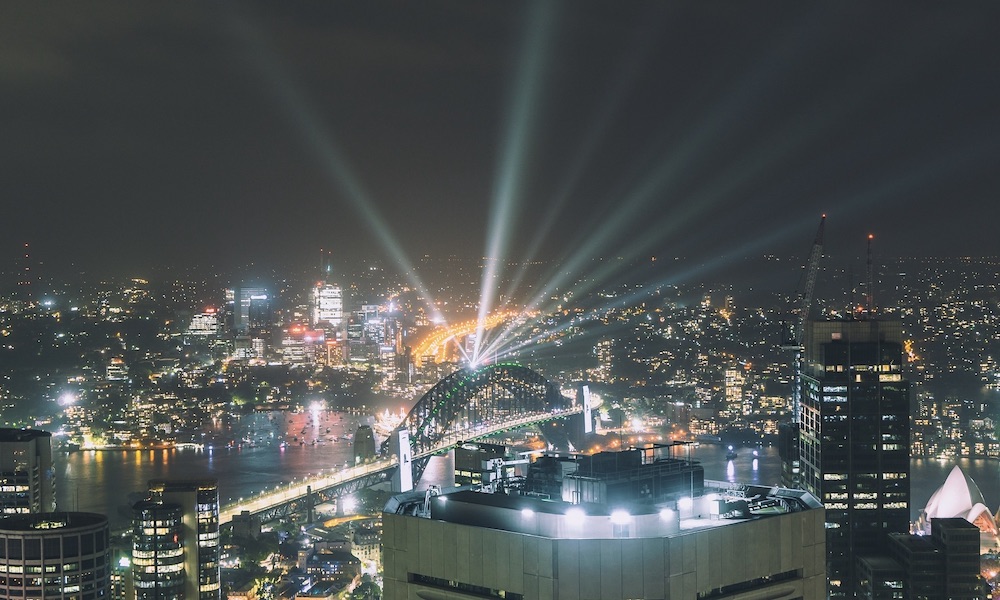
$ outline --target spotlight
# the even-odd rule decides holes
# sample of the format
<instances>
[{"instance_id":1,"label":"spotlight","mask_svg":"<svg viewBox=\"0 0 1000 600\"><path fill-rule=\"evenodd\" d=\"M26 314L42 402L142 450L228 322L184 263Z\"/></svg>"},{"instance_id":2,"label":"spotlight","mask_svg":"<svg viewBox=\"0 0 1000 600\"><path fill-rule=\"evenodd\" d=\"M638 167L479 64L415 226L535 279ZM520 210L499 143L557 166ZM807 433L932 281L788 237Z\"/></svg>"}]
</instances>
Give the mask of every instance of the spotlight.
<instances>
[{"instance_id":1,"label":"spotlight","mask_svg":"<svg viewBox=\"0 0 1000 600\"><path fill-rule=\"evenodd\" d=\"M567 523L575 527L579 527L583 525L586 515L585 511L579 507L573 507L568 509L565 515Z\"/></svg>"}]
</instances>

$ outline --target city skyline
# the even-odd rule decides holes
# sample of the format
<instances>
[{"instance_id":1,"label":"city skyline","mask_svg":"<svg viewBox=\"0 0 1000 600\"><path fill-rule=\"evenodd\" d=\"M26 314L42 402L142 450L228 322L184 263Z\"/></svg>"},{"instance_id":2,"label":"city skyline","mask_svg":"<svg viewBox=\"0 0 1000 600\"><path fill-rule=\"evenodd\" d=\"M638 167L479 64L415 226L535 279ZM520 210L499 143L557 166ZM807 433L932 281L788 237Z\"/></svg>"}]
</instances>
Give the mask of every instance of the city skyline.
<instances>
[{"instance_id":1,"label":"city skyline","mask_svg":"<svg viewBox=\"0 0 1000 600\"><path fill-rule=\"evenodd\" d=\"M16 256L22 243L30 242L34 257L55 270L119 272L150 267L288 262L330 248L339 256L383 258L405 271L424 254L561 262L585 273L598 257L687 257L711 271L753 254L801 254L818 214L830 213L830 254L863 255L863 236L874 231L881 252L891 256L990 255L997 177L990 160L997 150L996 40L989 26L995 5L800 5L588 4L420 5L191 5L154 7L86 4L60 8L59 18L44 5L3 7L0 79L7 91L0 103L12 117L0 151L8 170L0 181L8 208L2 231L5 256Z\"/></svg>"}]
</instances>

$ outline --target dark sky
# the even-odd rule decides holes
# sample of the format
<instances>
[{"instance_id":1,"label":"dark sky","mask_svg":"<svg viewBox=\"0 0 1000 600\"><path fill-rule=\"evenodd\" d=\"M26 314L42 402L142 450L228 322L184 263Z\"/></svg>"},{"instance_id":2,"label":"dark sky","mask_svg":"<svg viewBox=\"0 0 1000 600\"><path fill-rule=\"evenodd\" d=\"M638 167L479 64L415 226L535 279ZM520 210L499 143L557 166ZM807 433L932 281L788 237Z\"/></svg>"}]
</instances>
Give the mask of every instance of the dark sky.
<instances>
[{"instance_id":1,"label":"dark sky","mask_svg":"<svg viewBox=\"0 0 1000 600\"><path fill-rule=\"evenodd\" d=\"M869 231L885 255L997 255L1000 170L1000 4L967 2L669 2L285 2L198 2L8 2L0 6L0 193L3 199L0 246L8 257L25 241L48 266L110 272L164 265L311 264L322 246L344 261L366 256L417 259L423 254L481 256L491 250L521 260L531 251L543 258L693 256L708 260L769 253L805 256L820 214L826 212L829 253L861 254Z\"/></svg>"}]
</instances>

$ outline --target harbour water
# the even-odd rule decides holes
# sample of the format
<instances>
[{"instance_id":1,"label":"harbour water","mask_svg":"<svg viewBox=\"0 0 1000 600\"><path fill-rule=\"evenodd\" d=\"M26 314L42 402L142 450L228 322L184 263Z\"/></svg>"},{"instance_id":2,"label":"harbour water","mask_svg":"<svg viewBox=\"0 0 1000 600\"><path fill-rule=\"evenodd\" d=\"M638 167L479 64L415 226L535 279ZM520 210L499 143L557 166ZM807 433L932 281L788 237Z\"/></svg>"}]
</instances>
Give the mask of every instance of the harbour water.
<instances>
[{"instance_id":1,"label":"harbour water","mask_svg":"<svg viewBox=\"0 0 1000 600\"><path fill-rule=\"evenodd\" d=\"M60 509L99 512L109 516L114 526L125 526L128 521L127 507L145 490L151 478L216 478L219 482L221 502L226 503L268 488L324 471L343 467L353 454L353 443L347 439L357 425L358 420L336 413L300 414L272 413L235 424L228 430L239 435L240 443L207 446L203 449L165 449L142 451L80 451L59 455L56 462L57 500ZM693 449L691 458L704 466L706 479L767 485L777 484L780 479L780 460L775 447L736 448L737 458L727 461L725 448L717 445L702 445ZM980 459L960 459L956 461L922 460L912 460L912 518L916 517L935 489L941 485L954 465L958 464L977 482L991 511L995 511L1000 503L1000 462ZM451 484L450 457L435 457L420 483L420 487Z\"/></svg>"}]
</instances>

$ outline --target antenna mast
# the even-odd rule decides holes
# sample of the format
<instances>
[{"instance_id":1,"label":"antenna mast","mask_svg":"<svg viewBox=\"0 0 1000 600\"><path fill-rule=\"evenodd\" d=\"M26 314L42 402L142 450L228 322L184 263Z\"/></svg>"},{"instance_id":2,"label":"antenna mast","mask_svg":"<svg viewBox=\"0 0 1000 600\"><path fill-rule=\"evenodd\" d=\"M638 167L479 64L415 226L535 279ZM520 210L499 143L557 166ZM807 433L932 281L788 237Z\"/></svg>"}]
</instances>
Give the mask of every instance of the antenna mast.
<instances>
[{"instance_id":1,"label":"antenna mast","mask_svg":"<svg viewBox=\"0 0 1000 600\"><path fill-rule=\"evenodd\" d=\"M873 234L869 234L867 240L866 290L866 306L865 308L867 317L872 317L875 309L873 294L873 271L872 248L872 243L874 238Z\"/></svg>"},{"instance_id":2,"label":"antenna mast","mask_svg":"<svg viewBox=\"0 0 1000 600\"><path fill-rule=\"evenodd\" d=\"M826 214L823 214L820 221L804 274L804 283L797 312L791 332L791 339L782 349L794 351L793 366L794 370L793 391L793 423L800 424L801 408L801 377L803 357L803 340L806 321L809 319L820 262L823 252Z\"/></svg>"}]
</instances>

